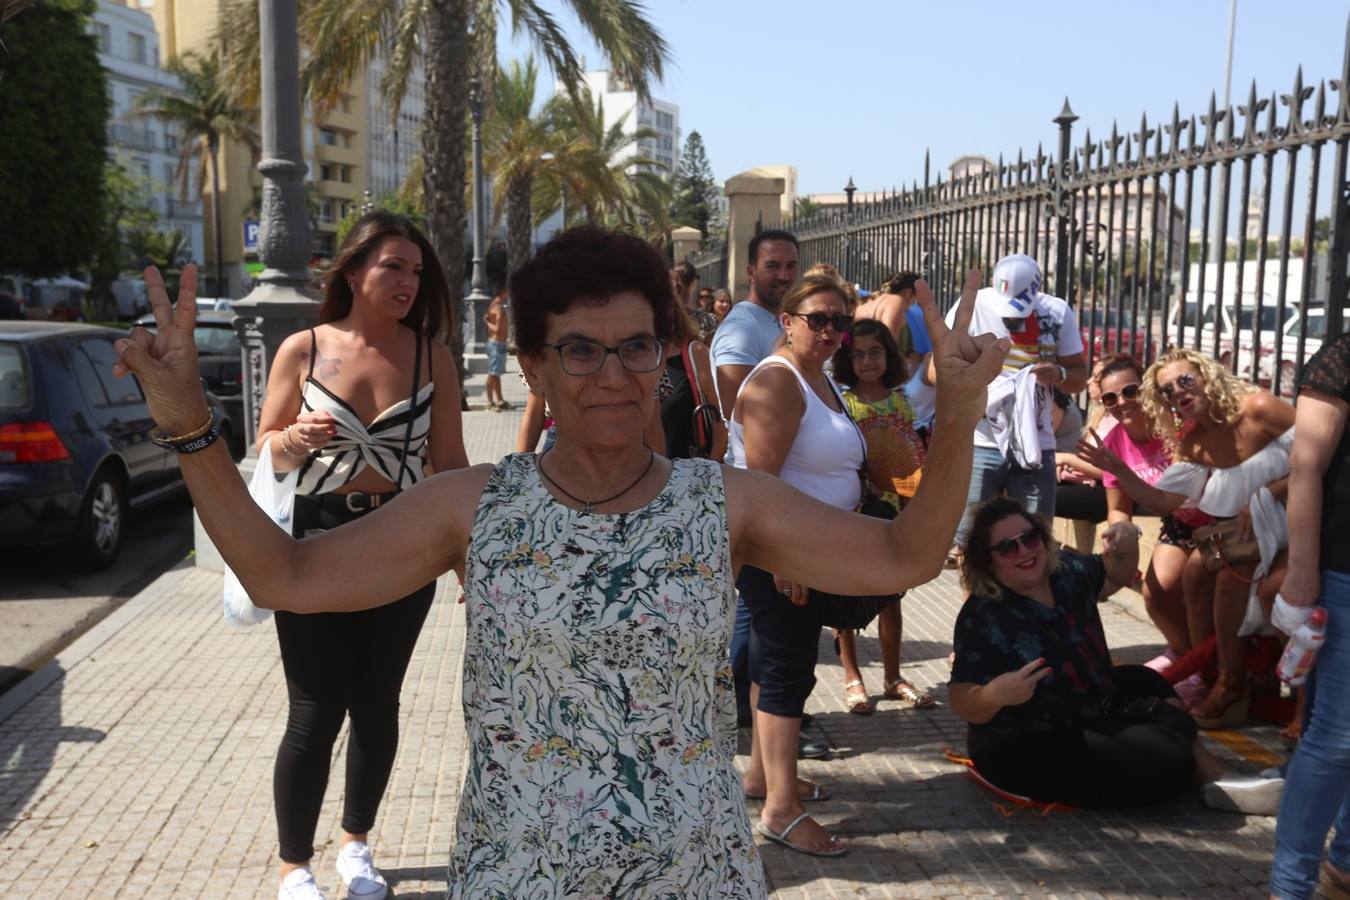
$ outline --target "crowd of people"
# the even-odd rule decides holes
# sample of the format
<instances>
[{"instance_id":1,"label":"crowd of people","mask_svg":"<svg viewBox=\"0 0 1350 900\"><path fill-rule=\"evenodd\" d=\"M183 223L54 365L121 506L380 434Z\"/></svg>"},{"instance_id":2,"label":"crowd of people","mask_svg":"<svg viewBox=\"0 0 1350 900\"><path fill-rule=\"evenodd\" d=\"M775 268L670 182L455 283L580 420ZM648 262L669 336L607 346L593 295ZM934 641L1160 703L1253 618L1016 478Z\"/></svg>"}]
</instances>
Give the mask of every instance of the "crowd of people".
<instances>
[{"instance_id":1,"label":"crowd of people","mask_svg":"<svg viewBox=\"0 0 1350 900\"><path fill-rule=\"evenodd\" d=\"M439 574L458 573L468 612L463 699L470 756L450 863L450 897L767 895L752 832L805 855L839 856L849 849L811 816L808 804L829 802L828 787L799 777L797 759L829 752L803 728L824 629L833 629L847 714L871 715L880 699L929 710L938 700L900 674L904 593L955 567L967 595L954 626L948 702L969 724L967 754L983 782L1032 803L1096 807L1173 802L1193 791L1217 809L1279 814L1272 897L1309 897L1320 883L1350 890L1350 743L1339 685L1350 673L1350 561L1343 538L1350 498L1350 335L1331 340L1305 367L1297 409L1192 350L1170 349L1150 364L1119 353L1089 363L1072 306L1044 292L1039 262L1017 253L967 277L959 300L943 317L919 274L900 271L870 293L823 265L800 271L798 240L786 230L762 230L748 244L747 296L738 302L634 236L587 226L563 232L517 270L489 309L489 408L508 408L500 389L510 342L529 390L515 452L494 465L467 466L455 366L444 345L451 294L431 246L409 220L376 210L357 222L325 279L320 325L286 339L271 370L257 441L279 472L298 471L293 530L284 534L255 506L226 453L197 381L193 338L195 270L185 268L176 305L153 268L145 276L158 327L122 341L116 372L140 377L163 444L176 450L205 528L258 607L273 609L291 706L275 769L281 899L323 897L309 867L334 739L351 718L338 872L352 897L382 899L388 890L367 841L395 758L399 688ZM1249 777L1229 771L1203 747L1199 731L1241 722L1253 695L1273 689L1269 652L1319 604L1331 610L1327 643L1300 705L1288 770ZM1097 603L1126 586L1137 586L1166 649L1146 665L1114 665ZM878 696L864 682L855 633L875 619L884 671ZM1100 530L1096 546L1062 547L1052 526L1056 513ZM1158 537L1147 561L1141 557L1141 517L1158 517ZM749 767L734 767L736 724L750 727ZM746 800L761 801L753 830Z\"/></svg>"}]
</instances>

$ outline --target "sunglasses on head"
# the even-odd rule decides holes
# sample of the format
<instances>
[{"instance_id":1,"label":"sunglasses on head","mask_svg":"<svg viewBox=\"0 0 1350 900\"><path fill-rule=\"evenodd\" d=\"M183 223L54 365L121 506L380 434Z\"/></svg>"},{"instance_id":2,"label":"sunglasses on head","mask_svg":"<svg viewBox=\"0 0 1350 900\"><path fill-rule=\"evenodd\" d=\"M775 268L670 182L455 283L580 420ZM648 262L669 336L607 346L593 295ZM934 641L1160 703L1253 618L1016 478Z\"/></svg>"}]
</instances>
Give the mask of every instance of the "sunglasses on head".
<instances>
[{"instance_id":1,"label":"sunglasses on head","mask_svg":"<svg viewBox=\"0 0 1350 900\"><path fill-rule=\"evenodd\" d=\"M1177 389L1188 391L1194 390L1197 385L1197 378L1194 374L1188 373L1183 373L1176 378L1171 384L1159 384L1159 394L1165 398L1171 398Z\"/></svg>"},{"instance_id":2,"label":"sunglasses on head","mask_svg":"<svg viewBox=\"0 0 1350 900\"><path fill-rule=\"evenodd\" d=\"M854 317L846 314L827 314L819 312L812 312L807 314L795 313L790 314L804 320L811 331L816 332L823 332L828 324L835 332L840 333L848 331L854 321Z\"/></svg>"},{"instance_id":3,"label":"sunglasses on head","mask_svg":"<svg viewBox=\"0 0 1350 900\"><path fill-rule=\"evenodd\" d=\"M1026 530L1017 535L1003 540L991 545L990 550L1002 557L1007 558L1014 557L1019 551L1019 545L1027 550L1035 550L1042 545L1043 539L1040 531L1033 527Z\"/></svg>"},{"instance_id":4,"label":"sunglasses on head","mask_svg":"<svg viewBox=\"0 0 1350 900\"><path fill-rule=\"evenodd\" d=\"M1141 388L1140 383L1132 383L1124 386L1119 392L1112 391L1108 392L1103 392L1100 396L1100 400L1103 406L1109 408L1114 407L1119 402L1123 400L1132 401L1137 398Z\"/></svg>"}]
</instances>

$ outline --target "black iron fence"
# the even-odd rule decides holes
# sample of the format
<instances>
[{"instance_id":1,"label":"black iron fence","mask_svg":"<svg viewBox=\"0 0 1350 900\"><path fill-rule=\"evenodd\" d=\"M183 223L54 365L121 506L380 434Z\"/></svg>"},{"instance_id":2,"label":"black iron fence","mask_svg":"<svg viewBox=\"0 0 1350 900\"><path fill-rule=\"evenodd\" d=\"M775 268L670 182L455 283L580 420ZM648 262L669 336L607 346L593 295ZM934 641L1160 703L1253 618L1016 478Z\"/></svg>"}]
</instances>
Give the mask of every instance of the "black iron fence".
<instances>
[{"instance_id":1,"label":"black iron fence","mask_svg":"<svg viewBox=\"0 0 1350 900\"><path fill-rule=\"evenodd\" d=\"M1288 93L1259 94L1254 82L1242 104L1222 109L1213 95L1205 115L1183 117L1177 108L1160 128L1143 116L1136 131L1122 133L1114 124L1107 139L1074 138L1075 117L1067 100L1059 116L1056 154L1018 154L1014 162L965 156L934 179L926 159L922 182L870 200L833 208L785 223L801 239L801 265L830 262L848 279L872 288L899 270L924 273L944 308L954 302L967 267L985 270L1007 253L1024 252L1040 260L1050 292L1064 297L1076 307L1090 360L1106 352L1131 351L1147 362L1170 346L1189 346L1213 355L1236 373L1290 396L1299 369L1325 338L1344 328L1350 246L1350 184L1347 180L1347 145L1350 141L1350 24L1342 72L1338 79L1305 85L1301 67ZM725 251L697 258L700 273L725 284Z\"/></svg>"}]
</instances>

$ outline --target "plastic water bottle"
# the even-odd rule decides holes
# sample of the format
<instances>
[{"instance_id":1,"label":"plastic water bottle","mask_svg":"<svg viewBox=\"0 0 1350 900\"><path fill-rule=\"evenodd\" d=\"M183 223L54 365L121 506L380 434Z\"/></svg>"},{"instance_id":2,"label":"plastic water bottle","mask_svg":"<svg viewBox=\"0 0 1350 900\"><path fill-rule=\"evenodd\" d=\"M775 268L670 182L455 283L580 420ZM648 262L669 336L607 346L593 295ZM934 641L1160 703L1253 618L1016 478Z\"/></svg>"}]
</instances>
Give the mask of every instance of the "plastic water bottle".
<instances>
[{"instance_id":1,"label":"plastic water bottle","mask_svg":"<svg viewBox=\"0 0 1350 900\"><path fill-rule=\"evenodd\" d=\"M1304 683L1315 662L1317 654L1325 640L1325 629L1327 618L1327 610L1319 607L1313 611L1307 623L1295 629L1277 666L1276 672L1280 680L1292 686L1297 686Z\"/></svg>"}]
</instances>

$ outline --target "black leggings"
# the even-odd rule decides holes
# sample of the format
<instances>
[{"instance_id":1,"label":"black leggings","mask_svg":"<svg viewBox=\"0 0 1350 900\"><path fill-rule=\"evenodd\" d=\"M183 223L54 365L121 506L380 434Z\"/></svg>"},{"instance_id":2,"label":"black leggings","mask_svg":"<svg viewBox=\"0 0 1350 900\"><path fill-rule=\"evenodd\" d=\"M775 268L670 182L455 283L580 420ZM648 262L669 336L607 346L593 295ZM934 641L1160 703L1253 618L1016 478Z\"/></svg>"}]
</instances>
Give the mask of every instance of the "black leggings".
<instances>
[{"instance_id":1,"label":"black leggings","mask_svg":"<svg viewBox=\"0 0 1350 900\"><path fill-rule=\"evenodd\" d=\"M1091 727L1066 728L1016 739L970 754L977 771L994 785L1010 793L1025 796L1039 802L1055 802L1086 808L1142 805L1172 802L1193 784L1195 724L1189 713L1169 704L1160 704L1154 721L1129 723L1093 723ZM1141 697L1174 698L1175 693L1163 677L1142 666L1119 666L1116 670L1121 702Z\"/></svg>"},{"instance_id":2,"label":"black leggings","mask_svg":"<svg viewBox=\"0 0 1350 900\"><path fill-rule=\"evenodd\" d=\"M312 857L314 836L328 779L333 746L345 717L351 715L342 828L349 833L364 834L371 829L391 772L397 747L399 698L403 678L435 592L434 581L410 595L385 606L353 613L298 614L278 611L275 617L289 701L287 726L274 765L274 795L280 841L280 858L288 863L305 863ZM296 497L294 532L298 535L317 528L332 528L357 516L319 508L309 497Z\"/></svg>"}]
</instances>

